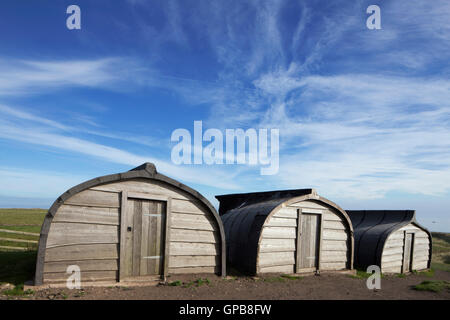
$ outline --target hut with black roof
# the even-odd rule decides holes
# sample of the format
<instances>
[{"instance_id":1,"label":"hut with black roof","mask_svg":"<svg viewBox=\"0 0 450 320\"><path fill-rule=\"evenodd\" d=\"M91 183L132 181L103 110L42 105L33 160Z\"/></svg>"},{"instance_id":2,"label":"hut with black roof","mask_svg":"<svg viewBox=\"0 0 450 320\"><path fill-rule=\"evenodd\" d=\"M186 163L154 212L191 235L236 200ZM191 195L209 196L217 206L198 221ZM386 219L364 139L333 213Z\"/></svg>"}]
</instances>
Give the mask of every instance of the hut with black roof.
<instances>
[{"instance_id":1,"label":"hut with black roof","mask_svg":"<svg viewBox=\"0 0 450 320\"><path fill-rule=\"evenodd\" d=\"M337 205L321 196L313 189L300 189L296 190L288 190L216 196L220 203L219 213L223 221L227 242L227 266L248 274L279 273L298 273L332 271L345 271L353 268L353 230L350 219L345 211Z\"/></svg>"},{"instance_id":2,"label":"hut with black roof","mask_svg":"<svg viewBox=\"0 0 450 320\"><path fill-rule=\"evenodd\" d=\"M378 265L383 273L406 273L415 270L422 270L430 268L432 252L432 240L431 233L417 222L415 218L415 211L411 210L346 210L353 224L355 241L355 267L364 269L371 265Z\"/></svg>"}]
</instances>

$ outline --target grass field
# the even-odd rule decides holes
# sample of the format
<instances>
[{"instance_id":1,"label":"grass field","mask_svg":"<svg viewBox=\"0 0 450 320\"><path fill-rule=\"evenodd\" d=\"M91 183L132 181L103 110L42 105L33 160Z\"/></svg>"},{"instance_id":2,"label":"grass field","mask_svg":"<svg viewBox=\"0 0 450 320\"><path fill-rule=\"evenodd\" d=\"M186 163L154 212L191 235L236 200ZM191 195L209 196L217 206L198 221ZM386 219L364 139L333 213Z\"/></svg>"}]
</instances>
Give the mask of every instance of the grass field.
<instances>
[{"instance_id":1,"label":"grass field","mask_svg":"<svg viewBox=\"0 0 450 320\"><path fill-rule=\"evenodd\" d=\"M47 210L41 209L0 209L0 284L5 283L12 283L17 287L9 292L13 295L19 295L24 292L21 289L25 281L33 279L34 274L37 244L39 237L39 232ZM433 250L432 269L450 272L450 233L433 233ZM426 290L430 287L430 291L437 290L443 286L449 286L445 283L435 283L428 281L417 286L417 290ZM365 278L366 274L359 274L359 277ZM428 272L432 277L433 271ZM279 278L285 281L285 278Z\"/></svg>"}]
</instances>

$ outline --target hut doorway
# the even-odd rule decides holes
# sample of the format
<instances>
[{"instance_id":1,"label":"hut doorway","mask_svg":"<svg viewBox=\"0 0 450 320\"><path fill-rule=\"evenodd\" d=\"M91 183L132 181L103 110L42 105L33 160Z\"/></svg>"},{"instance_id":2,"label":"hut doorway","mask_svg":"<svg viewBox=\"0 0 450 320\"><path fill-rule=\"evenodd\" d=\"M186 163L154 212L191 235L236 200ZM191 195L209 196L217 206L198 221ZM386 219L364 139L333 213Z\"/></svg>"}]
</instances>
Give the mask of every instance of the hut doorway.
<instances>
[{"instance_id":1,"label":"hut doorway","mask_svg":"<svg viewBox=\"0 0 450 320\"><path fill-rule=\"evenodd\" d=\"M402 272L405 273L412 271L413 256L414 248L413 249L414 243L414 233L409 233L405 232L404 243L404 251L403 256L404 254L403 263L403 268Z\"/></svg>"},{"instance_id":2,"label":"hut doorway","mask_svg":"<svg viewBox=\"0 0 450 320\"><path fill-rule=\"evenodd\" d=\"M125 206L126 217L124 217L125 223L122 224L121 231L124 237L123 274L121 278L128 280L136 279L161 278L164 274L165 268L166 236L167 202L159 200L128 197Z\"/></svg>"},{"instance_id":3,"label":"hut doorway","mask_svg":"<svg viewBox=\"0 0 450 320\"><path fill-rule=\"evenodd\" d=\"M321 225L321 214L301 213L299 215L298 231L297 240L298 238L296 260L297 269L296 272L305 272L316 271L319 269L320 253Z\"/></svg>"}]
</instances>

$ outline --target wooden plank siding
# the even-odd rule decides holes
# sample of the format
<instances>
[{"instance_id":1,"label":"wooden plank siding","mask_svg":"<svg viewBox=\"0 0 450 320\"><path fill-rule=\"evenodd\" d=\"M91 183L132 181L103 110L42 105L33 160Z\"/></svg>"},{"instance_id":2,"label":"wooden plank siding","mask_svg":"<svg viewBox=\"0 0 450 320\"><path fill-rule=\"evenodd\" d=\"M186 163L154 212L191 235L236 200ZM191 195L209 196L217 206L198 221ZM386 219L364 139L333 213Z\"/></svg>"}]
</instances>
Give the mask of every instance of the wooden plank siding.
<instances>
[{"instance_id":1,"label":"wooden plank siding","mask_svg":"<svg viewBox=\"0 0 450 320\"><path fill-rule=\"evenodd\" d=\"M257 269L259 273L294 273L296 262L298 211L300 208L304 214L321 213L322 217L320 252L320 259L319 270L340 270L349 268L350 254L350 237L349 228L345 219L333 209L318 201L310 200L295 203L281 208L266 220L264 224L258 250Z\"/></svg>"},{"instance_id":2,"label":"wooden plank siding","mask_svg":"<svg viewBox=\"0 0 450 320\"><path fill-rule=\"evenodd\" d=\"M430 241L427 233L418 227L410 223L391 234L386 241L382 255L381 266L382 272L387 273L401 273L403 264L404 254L404 237L405 231L410 232L414 232L414 239L412 263L412 270L422 270L428 268L428 261L430 257Z\"/></svg>"},{"instance_id":3,"label":"wooden plank siding","mask_svg":"<svg viewBox=\"0 0 450 320\"><path fill-rule=\"evenodd\" d=\"M151 194L168 196L171 200L171 212L168 223L168 252L170 256L166 272L173 273L207 272L216 273L221 270L221 237L219 227L212 213L196 198L184 191L158 181L138 178L131 180L111 183L94 187L75 194L65 201L58 209L49 228L44 260L43 275L44 283L64 282L70 275L65 273L68 265L78 265L81 269L82 281L93 281L118 280L120 252L120 230L121 192L128 194Z\"/></svg>"}]
</instances>

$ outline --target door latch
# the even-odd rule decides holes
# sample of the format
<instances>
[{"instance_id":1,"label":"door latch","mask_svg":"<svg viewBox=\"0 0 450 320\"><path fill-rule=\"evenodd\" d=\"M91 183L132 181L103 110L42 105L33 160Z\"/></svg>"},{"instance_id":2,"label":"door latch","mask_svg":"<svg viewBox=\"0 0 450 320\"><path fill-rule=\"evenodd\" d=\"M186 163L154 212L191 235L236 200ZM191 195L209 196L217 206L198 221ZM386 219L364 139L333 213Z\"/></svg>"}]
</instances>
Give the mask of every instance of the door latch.
<instances>
[{"instance_id":1,"label":"door latch","mask_svg":"<svg viewBox=\"0 0 450 320\"><path fill-rule=\"evenodd\" d=\"M128 232L131 232L132 231L132 227L129 226L127 229Z\"/></svg>"}]
</instances>

